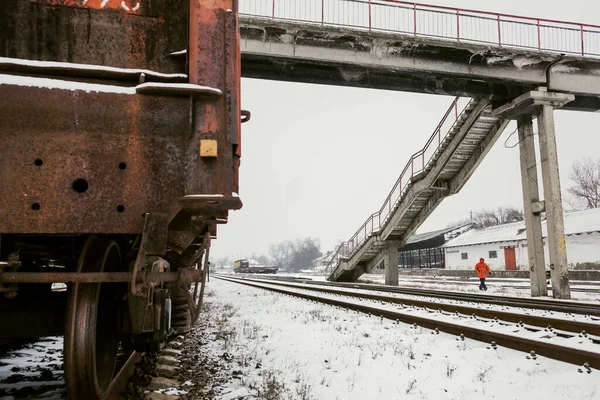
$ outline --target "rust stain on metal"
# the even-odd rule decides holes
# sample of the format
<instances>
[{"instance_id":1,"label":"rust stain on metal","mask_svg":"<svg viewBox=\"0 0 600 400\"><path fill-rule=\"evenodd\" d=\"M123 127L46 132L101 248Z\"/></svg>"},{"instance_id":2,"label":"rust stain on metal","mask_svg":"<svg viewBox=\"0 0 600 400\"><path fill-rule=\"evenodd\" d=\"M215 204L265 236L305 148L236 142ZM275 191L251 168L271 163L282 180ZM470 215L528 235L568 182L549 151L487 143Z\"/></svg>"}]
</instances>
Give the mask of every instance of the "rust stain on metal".
<instances>
[{"instance_id":1,"label":"rust stain on metal","mask_svg":"<svg viewBox=\"0 0 600 400\"><path fill-rule=\"evenodd\" d=\"M82 7L96 9L117 9L133 13L141 13L143 3L149 0L75 0L34 0L32 1L55 6Z\"/></svg>"}]
</instances>

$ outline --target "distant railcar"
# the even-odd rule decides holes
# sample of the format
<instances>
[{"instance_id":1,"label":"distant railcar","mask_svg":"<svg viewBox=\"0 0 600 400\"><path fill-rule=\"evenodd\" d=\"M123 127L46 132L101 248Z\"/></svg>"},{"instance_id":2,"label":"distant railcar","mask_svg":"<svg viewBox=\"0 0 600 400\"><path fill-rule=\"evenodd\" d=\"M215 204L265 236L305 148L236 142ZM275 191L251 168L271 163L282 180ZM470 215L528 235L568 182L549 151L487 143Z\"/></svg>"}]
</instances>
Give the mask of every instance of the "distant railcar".
<instances>
[{"instance_id":1,"label":"distant railcar","mask_svg":"<svg viewBox=\"0 0 600 400\"><path fill-rule=\"evenodd\" d=\"M273 274L277 274L279 267L268 267L264 265L256 264L251 264L249 260L245 259L235 260L234 264L233 269L235 273L252 273Z\"/></svg>"}]
</instances>

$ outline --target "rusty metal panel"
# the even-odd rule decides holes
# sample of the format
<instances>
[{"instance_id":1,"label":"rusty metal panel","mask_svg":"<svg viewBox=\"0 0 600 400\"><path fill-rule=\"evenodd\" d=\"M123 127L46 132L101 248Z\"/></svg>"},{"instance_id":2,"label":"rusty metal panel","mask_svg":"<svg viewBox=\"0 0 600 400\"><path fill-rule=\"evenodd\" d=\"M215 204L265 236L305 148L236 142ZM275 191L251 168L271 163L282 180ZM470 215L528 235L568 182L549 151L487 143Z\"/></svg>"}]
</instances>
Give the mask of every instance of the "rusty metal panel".
<instances>
[{"instance_id":1,"label":"rusty metal panel","mask_svg":"<svg viewBox=\"0 0 600 400\"><path fill-rule=\"evenodd\" d=\"M144 68L162 72L185 72L185 59L170 57L171 53L187 49L187 0L87 0L1 0L0 5L0 56L25 59L92 64L128 68Z\"/></svg>"},{"instance_id":2,"label":"rusty metal panel","mask_svg":"<svg viewBox=\"0 0 600 400\"><path fill-rule=\"evenodd\" d=\"M240 70L239 37L237 33L237 0L195 0L190 2L189 45L189 77L190 83L223 89L226 95L213 104L205 105L195 102L192 113L194 135L204 140L216 140L219 157L215 159L196 157L191 159L188 168L192 170L206 170L206 174L191 173L188 177L187 194L202 193L221 193L229 195L238 190L237 181L237 169L239 165L239 128L241 119L239 102Z\"/></svg>"},{"instance_id":3,"label":"rusty metal panel","mask_svg":"<svg viewBox=\"0 0 600 400\"><path fill-rule=\"evenodd\" d=\"M0 194L0 233L57 233L64 234L87 233L141 233L143 224L142 213L167 211L171 203L184 194L189 122L189 99L185 97L148 96L113 93L103 93L7 85L1 85L0 108L7 117L0 119L0 173L2 177L2 190Z\"/></svg>"},{"instance_id":4,"label":"rusty metal panel","mask_svg":"<svg viewBox=\"0 0 600 400\"><path fill-rule=\"evenodd\" d=\"M179 214L203 216L205 230L214 216L227 216L227 210L241 208L241 202L237 196L240 149L240 56L236 0L138 0L113 1L107 0L7 0L0 2L0 56L11 57L1 60L0 70L13 75L0 75L0 108L7 117L0 120L0 175L3 181L0 196L0 233L31 234L138 234L142 232L144 213L166 213L170 221ZM147 77L156 82L179 82L188 75L190 84L155 83L131 87ZM172 57L171 52L188 49L189 69L180 56ZM204 156L200 153L201 143L214 145ZM62 64L34 63L26 60L58 62ZM209 196L223 196L218 202ZM74 63L93 65L85 68Z\"/></svg>"}]
</instances>

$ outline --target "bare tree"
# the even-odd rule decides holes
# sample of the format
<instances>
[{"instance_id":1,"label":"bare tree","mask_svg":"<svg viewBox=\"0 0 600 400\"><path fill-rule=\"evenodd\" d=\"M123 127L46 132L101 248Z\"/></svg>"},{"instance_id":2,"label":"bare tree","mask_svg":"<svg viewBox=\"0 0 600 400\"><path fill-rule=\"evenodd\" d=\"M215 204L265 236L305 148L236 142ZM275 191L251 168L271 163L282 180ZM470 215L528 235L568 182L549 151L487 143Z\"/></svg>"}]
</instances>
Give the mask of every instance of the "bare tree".
<instances>
[{"instance_id":1,"label":"bare tree","mask_svg":"<svg viewBox=\"0 0 600 400\"><path fill-rule=\"evenodd\" d=\"M583 160L574 162L570 173L569 178L573 181L573 185L567 190L573 197L573 201L567 202L575 209L591 209L600 207L600 158L595 161L589 158Z\"/></svg>"},{"instance_id":2,"label":"bare tree","mask_svg":"<svg viewBox=\"0 0 600 400\"><path fill-rule=\"evenodd\" d=\"M298 239L293 242L291 241L283 241L279 243L271 245L269 249L269 254L275 266L295 271L312 266L312 261L322 255L320 248L320 243L318 239L308 237L303 239Z\"/></svg>"},{"instance_id":3,"label":"bare tree","mask_svg":"<svg viewBox=\"0 0 600 400\"><path fill-rule=\"evenodd\" d=\"M473 213L471 218L464 219L449 225L449 227L457 227L472 223L473 227L478 229L521 221L524 219L523 211L513 207L500 207L495 210L483 210Z\"/></svg>"}]
</instances>

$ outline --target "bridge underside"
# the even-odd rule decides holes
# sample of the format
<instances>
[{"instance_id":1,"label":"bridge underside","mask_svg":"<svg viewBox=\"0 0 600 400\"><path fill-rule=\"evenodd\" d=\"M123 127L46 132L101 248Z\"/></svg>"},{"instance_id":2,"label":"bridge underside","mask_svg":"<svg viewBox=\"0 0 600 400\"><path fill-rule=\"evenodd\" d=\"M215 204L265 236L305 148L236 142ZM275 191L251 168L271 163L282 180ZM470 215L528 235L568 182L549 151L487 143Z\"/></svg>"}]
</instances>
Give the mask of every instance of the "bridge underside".
<instances>
[{"instance_id":1,"label":"bridge underside","mask_svg":"<svg viewBox=\"0 0 600 400\"><path fill-rule=\"evenodd\" d=\"M494 47L471 43L459 43L431 38L423 38L395 33L369 31L285 21L274 21L264 18L241 16L240 21L242 56L242 73L243 77L296 82L335 85L481 98L491 100L493 106L501 105L528 91L543 85L550 91L576 94L576 99L563 109L586 111L600 111L600 60L566 57L558 54Z\"/></svg>"}]
</instances>

